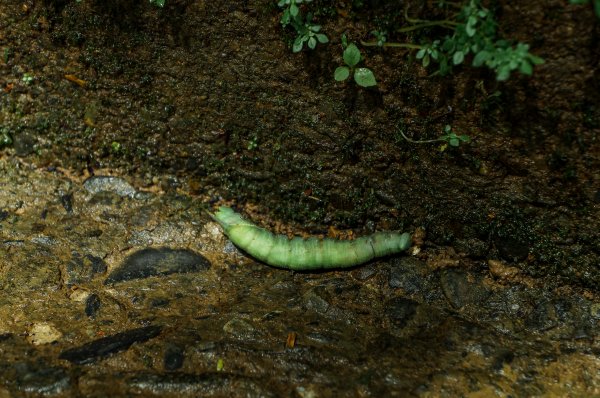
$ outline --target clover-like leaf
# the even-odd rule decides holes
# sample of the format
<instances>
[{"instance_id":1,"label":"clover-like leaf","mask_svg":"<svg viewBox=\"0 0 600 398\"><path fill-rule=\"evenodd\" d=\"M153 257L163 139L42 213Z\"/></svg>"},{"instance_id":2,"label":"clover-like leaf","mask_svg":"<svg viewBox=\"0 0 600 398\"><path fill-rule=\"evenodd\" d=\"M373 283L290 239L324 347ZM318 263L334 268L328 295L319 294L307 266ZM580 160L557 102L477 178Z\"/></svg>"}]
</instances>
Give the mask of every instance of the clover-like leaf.
<instances>
[{"instance_id":1,"label":"clover-like leaf","mask_svg":"<svg viewBox=\"0 0 600 398\"><path fill-rule=\"evenodd\" d=\"M360 50L359 50L355 44L352 43L347 46L343 53L343 57L344 61L348 66L353 67L359 63L361 58Z\"/></svg>"},{"instance_id":2,"label":"clover-like leaf","mask_svg":"<svg viewBox=\"0 0 600 398\"><path fill-rule=\"evenodd\" d=\"M349 76L350 74L350 70L348 67L344 66L340 66L339 68L338 66L334 72L334 79L337 81L342 81L346 80Z\"/></svg>"},{"instance_id":3,"label":"clover-like leaf","mask_svg":"<svg viewBox=\"0 0 600 398\"><path fill-rule=\"evenodd\" d=\"M354 79L357 84L363 87L369 87L377 85L375 77L373 73L370 69L366 68L357 68L354 73Z\"/></svg>"},{"instance_id":4,"label":"clover-like leaf","mask_svg":"<svg viewBox=\"0 0 600 398\"><path fill-rule=\"evenodd\" d=\"M316 36L317 40L321 43L327 43L329 42L328 37L324 34L318 33L320 34L316 34Z\"/></svg>"}]
</instances>

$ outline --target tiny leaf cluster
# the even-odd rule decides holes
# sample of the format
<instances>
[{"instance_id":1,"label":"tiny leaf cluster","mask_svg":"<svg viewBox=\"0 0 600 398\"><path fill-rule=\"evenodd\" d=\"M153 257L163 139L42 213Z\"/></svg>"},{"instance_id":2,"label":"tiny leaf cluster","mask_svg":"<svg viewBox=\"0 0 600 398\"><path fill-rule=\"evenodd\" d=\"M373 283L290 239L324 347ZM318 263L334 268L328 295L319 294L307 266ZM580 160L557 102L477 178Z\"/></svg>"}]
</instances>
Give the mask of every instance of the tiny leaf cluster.
<instances>
[{"instance_id":1,"label":"tiny leaf cluster","mask_svg":"<svg viewBox=\"0 0 600 398\"><path fill-rule=\"evenodd\" d=\"M342 46L344 47L343 58L345 65L337 67L334 72L334 77L336 81L343 81L349 78L350 75L353 74L354 80L360 87L369 87L377 85L375 77L373 73L369 68L363 67L356 67L362 58L360 51L357 46L353 43L348 44L345 35L342 38Z\"/></svg>"},{"instance_id":2,"label":"tiny leaf cluster","mask_svg":"<svg viewBox=\"0 0 600 398\"><path fill-rule=\"evenodd\" d=\"M301 52L305 43L309 49L314 49L318 43L326 44L329 40L327 36L320 32L322 26L312 23L312 14L308 13L305 18L298 4L311 2L313 0L280 0L277 5L284 9L280 22L284 28L290 25L296 30L297 35L292 45L292 49L294 53Z\"/></svg>"},{"instance_id":3,"label":"tiny leaf cluster","mask_svg":"<svg viewBox=\"0 0 600 398\"><path fill-rule=\"evenodd\" d=\"M442 40L436 40L429 44L423 45L416 54L416 58L421 60L424 67L428 66L432 60L439 64L439 74L444 75L450 72L453 65L461 65L469 54L473 54L472 65L478 67L485 65L496 72L496 80L501 81L507 80L510 76L511 72L516 70L523 74L532 75L533 66L544 62L542 58L529 53L529 45L520 42L514 48L507 40L496 40L497 25L491 12L481 5L480 0L470 0L461 10L457 17L457 24L452 35L448 35Z\"/></svg>"}]
</instances>

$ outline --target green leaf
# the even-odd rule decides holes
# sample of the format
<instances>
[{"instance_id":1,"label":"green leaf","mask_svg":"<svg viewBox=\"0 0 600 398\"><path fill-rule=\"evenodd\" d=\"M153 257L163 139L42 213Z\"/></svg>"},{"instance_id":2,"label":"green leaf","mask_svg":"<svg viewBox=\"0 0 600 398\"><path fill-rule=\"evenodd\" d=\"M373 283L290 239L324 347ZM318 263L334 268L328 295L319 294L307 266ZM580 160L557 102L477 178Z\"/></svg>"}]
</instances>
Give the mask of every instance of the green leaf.
<instances>
[{"instance_id":1,"label":"green leaf","mask_svg":"<svg viewBox=\"0 0 600 398\"><path fill-rule=\"evenodd\" d=\"M339 68L338 66L334 72L334 79L337 81L342 81L346 80L349 76L350 75L350 71L348 67L344 66L340 66Z\"/></svg>"},{"instance_id":2,"label":"green leaf","mask_svg":"<svg viewBox=\"0 0 600 398\"><path fill-rule=\"evenodd\" d=\"M293 52L296 53L301 51L302 50L304 39L303 41L303 36L298 36L294 41L292 48Z\"/></svg>"},{"instance_id":3,"label":"green leaf","mask_svg":"<svg viewBox=\"0 0 600 398\"><path fill-rule=\"evenodd\" d=\"M480 51L482 52L477 53L474 58L473 61L473 66L478 67L482 65L489 59L491 55L489 52L485 51Z\"/></svg>"},{"instance_id":4,"label":"green leaf","mask_svg":"<svg viewBox=\"0 0 600 398\"><path fill-rule=\"evenodd\" d=\"M460 142L458 138L450 138L448 142L449 142L450 145L454 147L458 147Z\"/></svg>"},{"instance_id":5,"label":"green leaf","mask_svg":"<svg viewBox=\"0 0 600 398\"><path fill-rule=\"evenodd\" d=\"M373 73L370 69L366 68L357 68L354 73L354 79L357 84L363 87L369 87L377 85L375 77Z\"/></svg>"},{"instance_id":6,"label":"green leaf","mask_svg":"<svg viewBox=\"0 0 600 398\"><path fill-rule=\"evenodd\" d=\"M477 17L473 15L469 16L469 17L465 28L466 32L469 37L473 37L476 33L476 29L475 27L477 23Z\"/></svg>"},{"instance_id":7,"label":"green leaf","mask_svg":"<svg viewBox=\"0 0 600 398\"><path fill-rule=\"evenodd\" d=\"M316 35L317 40L321 43L327 43L329 42L328 37L324 34L320 34L320 33Z\"/></svg>"},{"instance_id":8,"label":"green leaf","mask_svg":"<svg viewBox=\"0 0 600 398\"><path fill-rule=\"evenodd\" d=\"M469 136L467 135L460 135L458 138L462 141L466 143L469 143L471 140Z\"/></svg>"},{"instance_id":9,"label":"green leaf","mask_svg":"<svg viewBox=\"0 0 600 398\"><path fill-rule=\"evenodd\" d=\"M527 60L523 60L520 65L519 70L522 74L529 75L531 75L533 71L533 67L532 66Z\"/></svg>"},{"instance_id":10,"label":"green leaf","mask_svg":"<svg viewBox=\"0 0 600 398\"><path fill-rule=\"evenodd\" d=\"M348 66L353 67L359 63L361 58L360 51L355 44L352 43L348 45L348 47L344 50L343 57L343 58L345 62Z\"/></svg>"},{"instance_id":11,"label":"green leaf","mask_svg":"<svg viewBox=\"0 0 600 398\"><path fill-rule=\"evenodd\" d=\"M345 50L348 46L348 40L346 34L342 34L341 41L342 46Z\"/></svg>"},{"instance_id":12,"label":"green leaf","mask_svg":"<svg viewBox=\"0 0 600 398\"><path fill-rule=\"evenodd\" d=\"M283 14L281 18L280 22L284 27L288 25L290 23L291 17L289 11L289 9L286 9Z\"/></svg>"},{"instance_id":13,"label":"green leaf","mask_svg":"<svg viewBox=\"0 0 600 398\"><path fill-rule=\"evenodd\" d=\"M290 9L290 14L294 17L296 17L298 15L299 11L299 9L295 3L292 3L290 6L289 11Z\"/></svg>"},{"instance_id":14,"label":"green leaf","mask_svg":"<svg viewBox=\"0 0 600 398\"><path fill-rule=\"evenodd\" d=\"M530 62L535 65L543 64L545 61L540 57L530 54L529 53L529 57L528 57Z\"/></svg>"},{"instance_id":15,"label":"green leaf","mask_svg":"<svg viewBox=\"0 0 600 398\"><path fill-rule=\"evenodd\" d=\"M453 61L454 65L458 65L462 63L464 59L464 54L462 51L458 51L454 53L453 57Z\"/></svg>"},{"instance_id":16,"label":"green leaf","mask_svg":"<svg viewBox=\"0 0 600 398\"><path fill-rule=\"evenodd\" d=\"M310 37L308 41L308 46L310 49L314 49L316 47L317 41L315 38L316 37Z\"/></svg>"},{"instance_id":17,"label":"green leaf","mask_svg":"<svg viewBox=\"0 0 600 398\"><path fill-rule=\"evenodd\" d=\"M418 59L422 59L425 55L427 50L426 48L422 48L417 52L416 57Z\"/></svg>"},{"instance_id":18,"label":"green leaf","mask_svg":"<svg viewBox=\"0 0 600 398\"><path fill-rule=\"evenodd\" d=\"M497 69L497 73L496 78L499 81L504 81L508 79L510 75L511 70L509 66L509 65L504 64L506 65L502 65Z\"/></svg>"},{"instance_id":19,"label":"green leaf","mask_svg":"<svg viewBox=\"0 0 600 398\"><path fill-rule=\"evenodd\" d=\"M321 27L320 25L310 25L309 28L312 32L316 32L315 33L320 31Z\"/></svg>"},{"instance_id":20,"label":"green leaf","mask_svg":"<svg viewBox=\"0 0 600 398\"><path fill-rule=\"evenodd\" d=\"M427 68L430 63L430 57L428 53L423 59L422 62L423 67Z\"/></svg>"}]
</instances>

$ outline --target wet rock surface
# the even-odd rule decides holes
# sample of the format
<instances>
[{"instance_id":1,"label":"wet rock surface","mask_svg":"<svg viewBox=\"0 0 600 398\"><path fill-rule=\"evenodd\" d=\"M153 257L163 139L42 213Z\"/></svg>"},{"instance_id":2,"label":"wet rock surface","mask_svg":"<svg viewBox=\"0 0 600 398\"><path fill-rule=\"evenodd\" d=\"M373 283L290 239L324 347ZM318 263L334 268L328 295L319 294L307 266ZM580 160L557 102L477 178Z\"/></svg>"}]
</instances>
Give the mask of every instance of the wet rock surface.
<instances>
[{"instance_id":1,"label":"wet rock surface","mask_svg":"<svg viewBox=\"0 0 600 398\"><path fill-rule=\"evenodd\" d=\"M41 396L206 396L451 396L498 393L515 396L548 395L595 396L600 389L599 360L600 301L595 292L566 284L552 289L497 260L489 265L454 259L453 254L423 251L418 256L394 256L352 270L314 273L297 273L268 267L227 248L229 243L203 211L205 201L160 193L103 201L83 187L83 181L0 157L1 182L0 201L5 213L0 223L0 352L0 377L5 394ZM161 238L156 248L144 241L132 246L132 234L152 236L159 229ZM64 208L59 193L70 189L72 208Z\"/></svg>"},{"instance_id":2,"label":"wet rock surface","mask_svg":"<svg viewBox=\"0 0 600 398\"><path fill-rule=\"evenodd\" d=\"M124 262L111 272L104 284L111 284L124 281L162 275L167 275L175 273L196 272L208 269L211 264L202 256L188 250L181 250L166 248L147 248L136 252L127 257Z\"/></svg>"}]
</instances>

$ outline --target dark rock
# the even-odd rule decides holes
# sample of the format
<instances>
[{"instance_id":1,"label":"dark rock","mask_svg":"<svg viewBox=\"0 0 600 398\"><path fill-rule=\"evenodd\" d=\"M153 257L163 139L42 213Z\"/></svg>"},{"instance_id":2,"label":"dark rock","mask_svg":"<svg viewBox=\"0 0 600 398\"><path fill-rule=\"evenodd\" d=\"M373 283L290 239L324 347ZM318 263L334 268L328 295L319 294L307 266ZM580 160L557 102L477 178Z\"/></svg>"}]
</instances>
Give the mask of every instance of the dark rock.
<instances>
[{"instance_id":1,"label":"dark rock","mask_svg":"<svg viewBox=\"0 0 600 398\"><path fill-rule=\"evenodd\" d=\"M76 364L86 364L91 363L100 358L106 357L114 353L126 350L134 343L141 343L151 339L159 335L162 329L160 326L148 326L130 330L89 342L81 346L65 350L59 356L60 359L64 359Z\"/></svg>"},{"instance_id":2,"label":"dark rock","mask_svg":"<svg viewBox=\"0 0 600 398\"><path fill-rule=\"evenodd\" d=\"M489 251L488 243L476 238L469 238L467 239L457 239L454 246L457 252L463 253L468 256L474 258L482 258L486 257Z\"/></svg>"},{"instance_id":3,"label":"dark rock","mask_svg":"<svg viewBox=\"0 0 600 398\"><path fill-rule=\"evenodd\" d=\"M66 272L64 278L64 283L68 286L90 282L96 275L105 273L107 270L107 265L103 259L89 254L83 256L79 253L74 251L72 254L71 261L68 262L66 266Z\"/></svg>"},{"instance_id":4,"label":"dark rock","mask_svg":"<svg viewBox=\"0 0 600 398\"><path fill-rule=\"evenodd\" d=\"M496 354L492 364L492 369L497 372L499 372L503 371L505 363L506 364L511 364L514 359L515 356L513 352L508 350L499 350L500 352Z\"/></svg>"},{"instance_id":5,"label":"dark rock","mask_svg":"<svg viewBox=\"0 0 600 398\"><path fill-rule=\"evenodd\" d=\"M526 319L525 324L527 328L537 331L544 331L552 328L556 326L558 321L556 312L555 307L550 301L545 300L538 304Z\"/></svg>"},{"instance_id":6,"label":"dark rock","mask_svg":"<svg viewBox=\"0 0 600 398\"><path fill-rule=\"evenodd\" d=\"M98 295L96 294L92 294L86 299L85 308L85 314L89 317L95 317L96 313L97 313L101 306L101 301Z\"/></svg>"},{"instance_id":7,"label":"dark rock","mask_svg":"<svg viewBox=\"0 0 600 398\"><path fill-rule=\"evenodd\" d=\"M164 358L164 369L168 371L173 371L179 369L183 364L185 358L184 351L183 347L176 345L171 345L166 347Z\"/></svg>"},{"instance_id":8,"label":"dark rock","mask_svg":"<svg viewBox=\"0 0 600 398\"><path fill-rule=\"evenodd\" d=\"M206 258L190 250L163 248L147 248L136 252L127 257L124 262L111 273L106 280L105 284L115 283L129 280L146 278L154 276L159 276L179 273L196 272L209 269L211 264Z\"/></svg>"},{"instance_id":9,"label":"dark rock","mask_svg":"<svg viewBox=\"0 0 600 398\"><path fill-rule=\"evenodd\" d=\"M68 193L60 196L60 201L63 207L69 214L73 212L73 195L72 193Z\"/></svg>"},{"instance_id":10,"label":"dark rock","mask_svg":"<svg viewBox=\"0 0 600 398\"><path fill-rule=\"evenodd\" d=\"M396 289L403 289L405 293L409 295L420 294L424 292L427 281L422 274L422 270L426 269L426 265L422 261L409 257L402 257L393 262L393 266L390 273L389 280L389 287Z\"/></svg>"},{"instance_id":11,"label":"dark rock","mask_svg":"<svg viewBox=\"0 0 600 398\"><path fill-rule=\"evenodd\" d=\"M3 363L0 367L0 377L3 381L3 385L15 393L15 396L43 396L66 395L72 387L72 381L68 373L65 368L51 366L43 361L29 362Z\"/></svg>"},{"instance_id":12,"label":"dark rock","mask_svg":"<svg viewBox=\"0 0 600 398\"><path fill-rule=\"evenodd\" d=\"M455 308L460 308L468 304L476 304L481 302L488 298L491 293L481 284L481 278L476 278L473 282L469 281L468 274L461 270L455 270L449 269L443 271L440 282L441 282L443 292L450 305Z\"/></svg>"},{"instance_id":13,"label":"dark rock","mask_svg":"<svg viewBox=\"0 0 600 398\"><path fill-rule=\"evenodd\" d=\"M321 314L325 314L330 308L330 304L326 300L321 297L312 289L303 295L304 304L307 310L311 310L317 313Z\"/></svg>"},{"instance_id":14,"label":"dark rock","mask_svg":"<svg viewBox=\"0 0 600 398\"><path fill-rule=\"evenodd\" d=\"M271 392L266 390L250 378L240 375L233 375L222 372L195 374L181 373L176 373L157 374L151 373L141 373L128 377L125 381L126 385L138 394L158 396L175 393L179 395L183 392L197 396L230 396L233 390L236 396L253 397L269 397L274 396Z\"/></svg>"},{"instance_id":15,"label":"dark rock","mask_svg":"<svg viewBox=\"0 0 600 398\"><path fill-rule=\"evenodd\" d=\"M401 297L396 297L389 301L386 306L386 312L388 316L396 326L403 328L414 316L418 307L418 303L412 300Z\"/></svg>"},{"instance_id":16,"label":"dark rock","mask_svg":"<svg viewBox=\"0 0 600 398\"><path fill-rule=\"evenodd\" d=\"M169 305L170 304L170 300L166 298L155 298L151 300L150 304L152 308L156 308L165 307Z\"/></svg>"}]
</instances>

